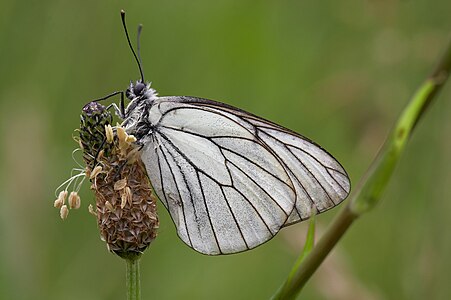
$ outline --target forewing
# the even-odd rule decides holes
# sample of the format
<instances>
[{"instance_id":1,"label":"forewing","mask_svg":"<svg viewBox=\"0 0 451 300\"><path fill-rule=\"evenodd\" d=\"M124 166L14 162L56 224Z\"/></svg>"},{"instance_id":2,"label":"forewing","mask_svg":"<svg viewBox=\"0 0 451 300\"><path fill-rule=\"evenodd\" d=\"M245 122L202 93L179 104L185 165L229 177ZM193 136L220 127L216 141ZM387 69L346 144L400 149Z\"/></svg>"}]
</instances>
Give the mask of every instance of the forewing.
<instances>
[{"instance_id":1,"label":"forewing","mask_svg":"<svg viewBox=\"0 0 451 300\"><path fill-rule=\"evenodd\" d=\"M214 109L184 101L179 97L164 97L157 99L149 114L153 126L149 141L142 151L142 158L155 191L168 210L177 228L178 234L183 241L195 250L209 255L235 253L253 248L272 238L287 221L295 206L296 192L292 177L280 159L254 131L255 126L248 121L244 120L218 108Z\"/></svg>"},{"instance_id":2,"label":"forewing","mask_svg":"<svg viewBox=\"0 0 451 300\"><path fill-rule=\"evenodd\" d=\"M188 103L193 106L211 110L222 116L232 119L238 122L252 134L254 139L275 155L284 167L290 178L294 187L296 195L296 204L294 209L284 225L285 226L304 220L310 217L312 213L312 207L319 214L341 203L348 195L350 191L350 181L346 172L337 160L319 145L307 138L281 126L229 105L205 99L189 97L167 97L168 100Z\"/></svg>"}]
</instances>

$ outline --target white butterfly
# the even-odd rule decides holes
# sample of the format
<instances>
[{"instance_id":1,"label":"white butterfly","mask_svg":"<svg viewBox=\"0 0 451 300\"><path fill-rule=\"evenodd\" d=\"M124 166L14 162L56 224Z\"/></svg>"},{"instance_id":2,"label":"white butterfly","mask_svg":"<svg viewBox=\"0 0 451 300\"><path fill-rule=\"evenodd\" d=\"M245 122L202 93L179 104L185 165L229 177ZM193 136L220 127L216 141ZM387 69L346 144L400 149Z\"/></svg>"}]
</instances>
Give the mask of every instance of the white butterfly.
<instances>
[{"instance_id":1,"label":"white butterfly","mask_svg":"<svg viewBox=\"0 0 451 300\"><path fill-rule=\"evenodd\" d=\"M159 97L149 84L145 84L141 68L140 59L136 59L141 71L141 80L129 86L125 93L130 102L125 109L122 100L120 109L114 105L128 134L134 135L141 146L141 157L154 190L171 215L180 238L189 246L199 252L210 255L235 253L251 249L269 240L283 227L309 218L315 212L321 213L337 205L346 198L350 190L350 182L345 170L331 155L314 142L288 129L229 105L210 100L183 96Z\"/></svg>"}]
</instances>

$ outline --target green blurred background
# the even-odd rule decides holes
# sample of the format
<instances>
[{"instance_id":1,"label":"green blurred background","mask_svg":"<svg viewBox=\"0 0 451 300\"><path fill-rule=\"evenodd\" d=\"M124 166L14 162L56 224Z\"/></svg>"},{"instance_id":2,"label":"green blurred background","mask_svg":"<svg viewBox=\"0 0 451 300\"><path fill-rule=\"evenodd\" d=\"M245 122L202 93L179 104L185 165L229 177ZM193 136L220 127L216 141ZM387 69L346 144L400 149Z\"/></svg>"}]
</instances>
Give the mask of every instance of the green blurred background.
<instances>
[{"instance_id":1,"label":"green blurred background","mask_svg":"<svg viewBox=\"0 0 451 300\"><path fill-rule=\"evenodd\" d=\"M138 71L124 38L119 15L121 7L127 11L129 28L134 36L137 23L143 23L142 50L145 74L161 95L192 95L223 101L267 118L312 138L334 154L346 168L355 187L411 94L431 69L449 37L451 4L449 0L391 1L254 1L208 0L176 1L75 1L41 0L22 1L2 0L0 7L0 103L1 134L0 179L0 299L125 299L125 263L107 251L100 239L95 220L87 211L87 205L95 201L87 183L81 190L82 210L72 212L64 223L53 205L55 188L68 177L74 163L70 155L76 145L71 136L78 126L81 107L89 100L126 87L129 81L138 79ZM449 83L417 129L380 205L354 225L306 287L302 299L451 299L451 293L451 138L451 89ZM303 244L307 225L299 224L285 229L269 243L249 252L223 257L207 257L192 251L178 239L167 213L160 204L161 226L158 237L142 258L142 299L267 299L282 284ZM335 209L318 217L320 235L339 209Z\"/></svg>"}]
</instances>

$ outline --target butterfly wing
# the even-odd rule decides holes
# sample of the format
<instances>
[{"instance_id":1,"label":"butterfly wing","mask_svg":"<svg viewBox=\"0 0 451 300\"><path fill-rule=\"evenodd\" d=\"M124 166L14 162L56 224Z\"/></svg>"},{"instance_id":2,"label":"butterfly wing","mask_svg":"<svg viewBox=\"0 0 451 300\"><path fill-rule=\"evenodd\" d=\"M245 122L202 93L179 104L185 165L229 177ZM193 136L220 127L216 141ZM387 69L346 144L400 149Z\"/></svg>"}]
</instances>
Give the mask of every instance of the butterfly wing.
<instances>
[{"instance_id":1,"label":"butterfly wing","mask_svg":"<svg viewBox=\"0 0 451 300\"><path fill-rule=\"evenodd\" d=\"M293 131L250 113L226 104L206 99L191 97L167 97L174 98L178 101L201 107L207 107L224 115L233 116L250 125L251 131L257 138L261 142L281 160L294 185L296 193L296 207L283 226L287 226L311 217L311 206L315 208L319 214L341 203L348 195L350 191L350 180L345 170L337 160L319 145L307 138Z\"/></svg>"},{"instance_id":2,"label":"butterfly wing","mask_svg":"<svg viewBox=\"0 0 451 300\"><path fill-rule=\"evenodd\" d=\"M280 126L228 105L210 100L190 97L162 97L156 99L149 112L149 120L152 125L152 130L142 152L142 158L155 191L168 210L177 228L178 235L184 242L197 251L208 255L235 253L253 248L269 240L284 226L303 220L311 215L311 206L321 212L340 203L349 193L349 180L344 170L337 161L320 147L304 137Z\"/></svg>"}]
</instances>

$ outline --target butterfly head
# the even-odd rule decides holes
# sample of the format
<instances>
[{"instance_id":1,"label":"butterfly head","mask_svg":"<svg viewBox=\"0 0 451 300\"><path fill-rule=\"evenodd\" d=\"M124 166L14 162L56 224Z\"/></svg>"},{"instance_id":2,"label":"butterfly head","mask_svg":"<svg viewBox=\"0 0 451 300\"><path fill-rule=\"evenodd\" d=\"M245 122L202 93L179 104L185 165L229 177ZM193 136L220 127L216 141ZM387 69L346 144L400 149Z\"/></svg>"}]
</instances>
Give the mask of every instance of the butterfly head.
<instances>
[{"instance_id":1,"label":"butterfly head","mask_svg":"<svg viewBox=\"0 0 451 300\"><path fill-rule=\"evenodd\" d=\"M150 99L155 98L157 94L155 90L150 87L151 85L150 83L146 84L140 80L135 83L131 82L125 93L127 98L132 101L132 100L141 99L139 100Z\"/></svg>"}]
</instances>

